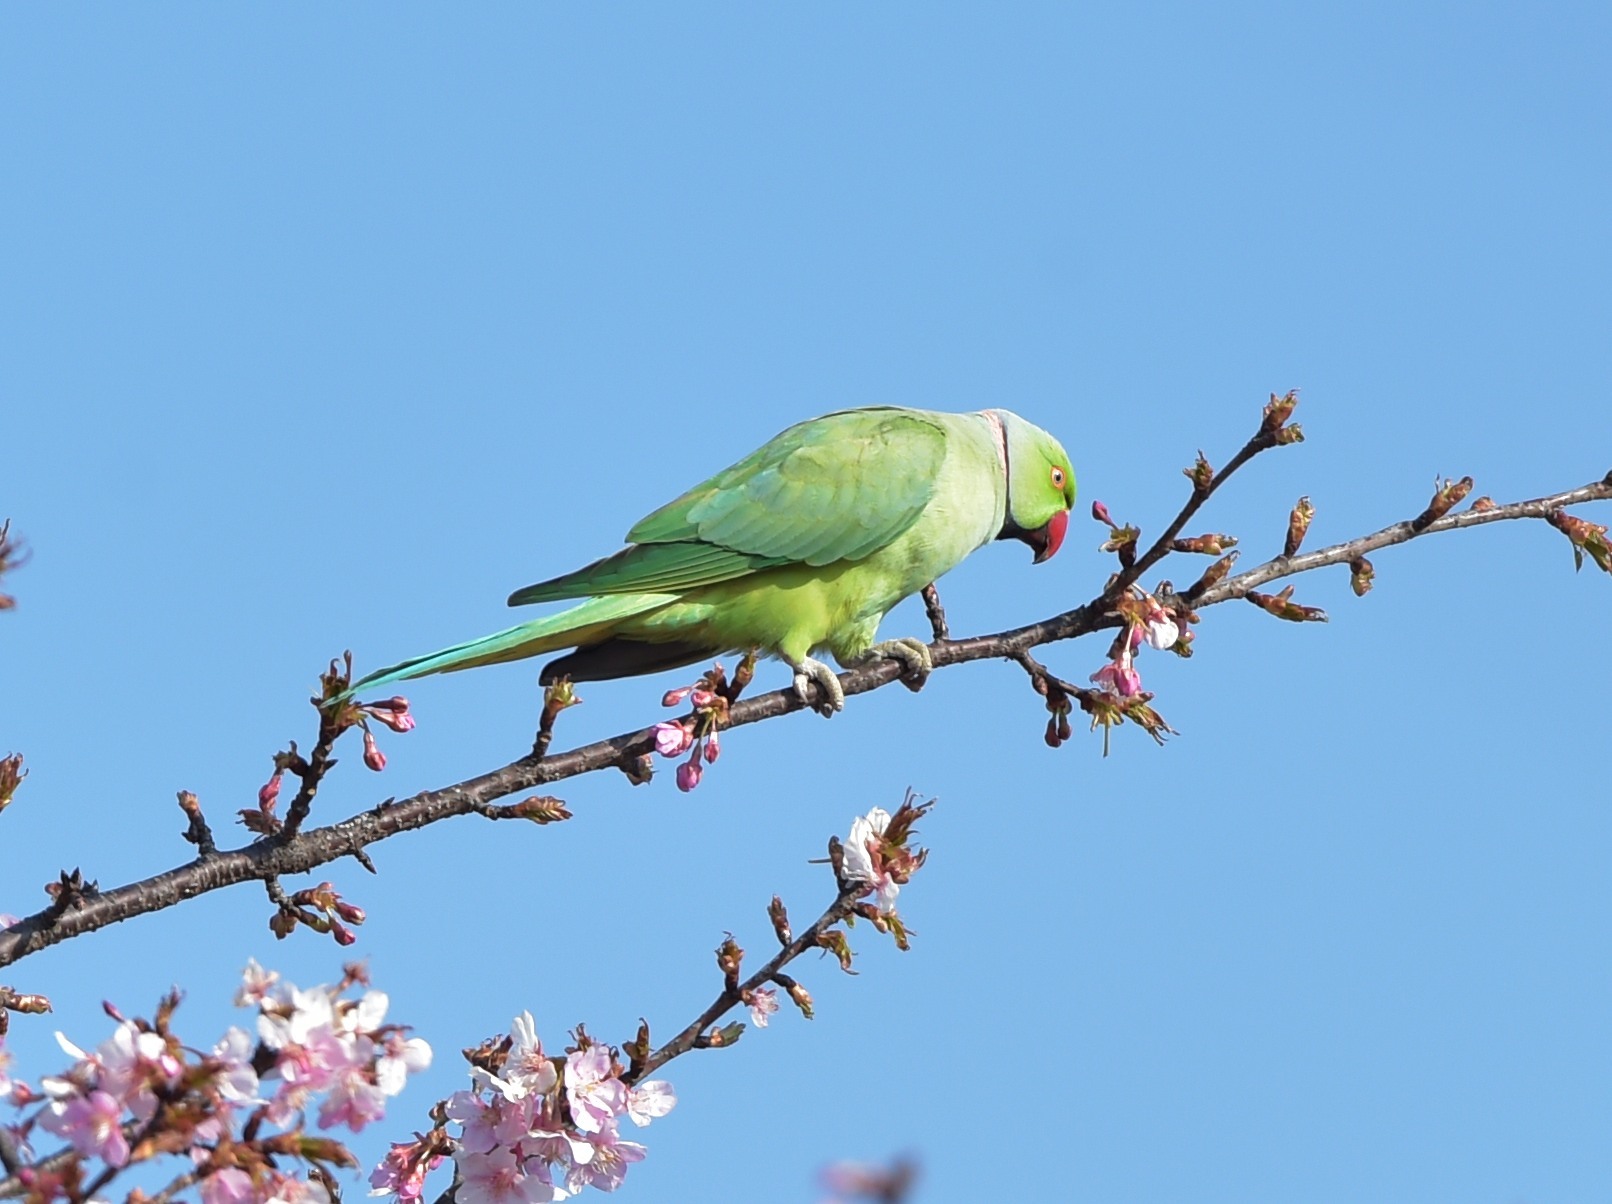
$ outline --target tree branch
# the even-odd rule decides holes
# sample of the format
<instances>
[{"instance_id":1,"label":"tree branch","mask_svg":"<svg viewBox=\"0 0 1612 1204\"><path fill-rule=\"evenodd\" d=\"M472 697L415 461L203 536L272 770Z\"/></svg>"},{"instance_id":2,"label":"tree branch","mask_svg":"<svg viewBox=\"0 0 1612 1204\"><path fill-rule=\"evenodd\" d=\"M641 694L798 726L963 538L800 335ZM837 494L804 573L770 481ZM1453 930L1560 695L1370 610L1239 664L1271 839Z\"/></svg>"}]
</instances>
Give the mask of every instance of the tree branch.
<instances>
[{"instance_id":1,"label":"tree branch","mask_svg":"<svg viewBox=\"0 0 1612 1204\"><path fill-rule=\"evenodd\" d=\"M440 789L424 791L402 801L388 801L339 823L260 840L239 849L206 853L189 863L140 881L75 898L72 909L45 909L0 932L0 966L9 965L34 952L121 921L169 907L195 895L233 885L307 871L349 855L362 859L367 845L456 816L485 812L495 799L588 773L617 767L639 781L654 745L653 728L643 728L548 756L524 756L503 767ZM1111 608L1120 594L1171 551L1170 545L1192 515L1235 469L1275 442L1263 428L1220 473L1194 481L1193 495L1161 537L1091 601L1038 622L992 634L958 639L937 639L930 647L935 668L994 658L1017 659L1034 647L1121 626L1126 621ZM1351 561L1370 551L1430 535L1507 520L1548 518L1565 506L1612 499L1612 472L1603 479L1549 496L1443 516L1419 529L1402 521L1372 534L1315 551L1275 559L1216 583L1191 600L1195 610L1241 597L1260 584ZM776 718L804 708L792 689L782 689L733 703L725 727L734 728ZM882 660L838 675L847 697L881 688L899 679L904 669L895 660Z\"/></svg>"}]
</instances>

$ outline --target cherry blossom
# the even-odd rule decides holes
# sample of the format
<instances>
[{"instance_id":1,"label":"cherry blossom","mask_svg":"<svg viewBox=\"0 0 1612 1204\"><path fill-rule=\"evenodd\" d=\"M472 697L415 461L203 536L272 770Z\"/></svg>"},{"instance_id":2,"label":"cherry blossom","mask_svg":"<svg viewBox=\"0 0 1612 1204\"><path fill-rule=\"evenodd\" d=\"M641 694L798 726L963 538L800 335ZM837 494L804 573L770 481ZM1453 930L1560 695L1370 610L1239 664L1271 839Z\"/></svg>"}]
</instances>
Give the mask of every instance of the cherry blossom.
<instances>
[{"instance_id":1,"label":"cherry blossom","mask_svg":"<svg viewBox=\"0 0 1612 1204\"><path fill-rule=\"evenodd\" d=\"M663 1080L650 1080L628 1090L626 1104L626 1114L637 1127L645 1127L653 1120L667 1115L676 1105L677 1099L672 1084Z\"/></svg>"},{"instance_id":2,"label":"cherry blossom","mask_svg":"<svg viewBox=\"0 0 1612 1204\"><path fill-rule=\"evenodd\" d=\"M423 1142L417 1141L410 1143L394 1143L384 1161L377 1166L370 1176L371 1196L395 1194L406 1204L419 1199L422 1193L426 1175L445 1160L441 1154L425 1156Z\"/></svg>"},{"instance_id":3,"label":"cherry blossom","mask_svg":"<svg viewBox=\"0 0 1612 1204\"><path fill-rule=\"evenodd\" d=\"M656 724L653 729L656 751L663 757L676 757L687 751L694 741L693 735L684 724L675 722L662 722Z\"/></svg>"},{"instance_id":4,"label":"cherry blossom","mask_svg":"<svg viewBox=\"0 0 1612 1204\"><path fill-rule=\"evenodd\" d=\"M128 1162L130 1148L121 1128L123 1107L120 1102L107 1092L95 1090L83 1096L53 1101L39 1119L40 1127L66 1140L80 1153L102 1159L109 1167L121 1167Z\"/></svg>"},{"instance_id":5,"label":"cherry blossom","mask_svg":"<svg viewBox=\"0 0 1612 1204\"><path fill-rule=\"evenodd\" d=\"M884 867L882 855L878 851L880 840L890 823L891 815L882 808L875 807L865 815L854 819L847 839L844 843L843 870L847 880L870 883L877 892L879 910L885 914L893 914L900 886Z\"/></svg>"},{"instance_id":6,"label":"cherry blossom","mask_svg":"<svg viewBox=\"0 0 1612 1204\"><path fill-rule=\"evenodd\" d=\"M556 1190L545 1166L538 1159L524 1160L513 1148L501 1147L482 1154L462 1153L455 1156L460 1178L457 1196L458 1204L539 1204L563 1198Z\"/></svg>"},{"instance_id":7,"label":"cherry blossom","mask_svg":"<svg viewBox=\"0 0 1612 1204\"><path fill-rule=\"evenodd\" d=\"M256 1200L257 1196L250 1175L239 1168L227 1167L215 1171L201 1180L197 1187L203 1204L247 1204Z\"/></svg>"},{"instance_id":8,"label":"cherry blossom","mask_svg":"<svg viewBox=\"0 0 1612 1204\"><path fill-rule=\"evenodd\" d=\"M605 1191L615 1191L624 1180L628 1165L642 1160L648 1151L641 1144L620 1139L612 1123L588 1139L593 1147L593 1157L587 1162L573 1164L567 1176L567 1186L574 1192L589 1185Z\"/></svg>"},{"instance_id":9,"label":"cherry blossom","mask_svg":"<svg viewBox=\"0 0 1612 1204\"><path fill-rule=\"evenodd\" d=\"M568 1057L565 1068L565 1086L574 1126L585 1133L598 1133L611 1123L626 1108L625 1087L612 1073L612 1061L609 1048L599 1044L594 1044Z\"/></svg>"},{"instance_id":10,"label":"cherry blossom","mask_svg":"<svg viewBox=\"0 0 1612 1204\"><path fill-rule=\"evenodd\" d=\"M750 992L747 1002L750 1012L752 1023L759 1028L767 1027L770 1016L777 1012L779 1006L776 997L776 992L773 988L763 987Z\"/></svg>"}]
</instances>

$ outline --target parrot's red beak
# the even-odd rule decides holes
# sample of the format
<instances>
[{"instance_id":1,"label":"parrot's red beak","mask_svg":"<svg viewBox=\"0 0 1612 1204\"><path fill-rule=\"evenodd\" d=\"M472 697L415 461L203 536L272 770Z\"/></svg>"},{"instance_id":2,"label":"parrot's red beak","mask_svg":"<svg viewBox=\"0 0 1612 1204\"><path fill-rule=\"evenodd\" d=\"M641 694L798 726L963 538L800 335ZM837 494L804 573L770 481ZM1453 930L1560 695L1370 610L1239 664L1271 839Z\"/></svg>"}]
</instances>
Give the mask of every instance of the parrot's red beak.
<instances>
[{"instance_id":1,"label":"parrot's red beak","mask_svg":"<svg viewBox=\"0 0 1612 1204\"><path fill-rule=\"evenodd\" d=\"M1038 531L1032 533L1034 539L1031 546L1037 550L1033 563L1041 563L1051 558L1060 548L1064 540L1067 530L1069 514L1067 510L1056 513L1048 523Z\"/></svg>"}]
</instances>

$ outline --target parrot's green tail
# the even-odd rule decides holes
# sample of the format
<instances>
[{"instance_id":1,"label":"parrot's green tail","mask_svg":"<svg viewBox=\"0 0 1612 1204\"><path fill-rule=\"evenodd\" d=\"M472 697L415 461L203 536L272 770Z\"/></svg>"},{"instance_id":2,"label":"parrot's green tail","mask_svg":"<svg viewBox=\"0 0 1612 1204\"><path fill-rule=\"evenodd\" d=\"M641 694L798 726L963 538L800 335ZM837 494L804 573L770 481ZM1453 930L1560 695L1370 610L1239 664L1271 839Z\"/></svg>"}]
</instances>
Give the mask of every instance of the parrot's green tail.
<instances>
[{"instance_id":1,"label":"parrot's green tail","mask_svg":"<svg viewBox=\"0 0 1612 1204\"><path fill-rule=\"evenodd\" d=\"M365 676L352 684L344 697L351 698L359 692L398 681L532 657L543 653L594 643L611 636L618 621L644 613L677 600L677 594L633 594L593 598L562 612L424 656L412 658Z\"/></svg>"}]
</instances>

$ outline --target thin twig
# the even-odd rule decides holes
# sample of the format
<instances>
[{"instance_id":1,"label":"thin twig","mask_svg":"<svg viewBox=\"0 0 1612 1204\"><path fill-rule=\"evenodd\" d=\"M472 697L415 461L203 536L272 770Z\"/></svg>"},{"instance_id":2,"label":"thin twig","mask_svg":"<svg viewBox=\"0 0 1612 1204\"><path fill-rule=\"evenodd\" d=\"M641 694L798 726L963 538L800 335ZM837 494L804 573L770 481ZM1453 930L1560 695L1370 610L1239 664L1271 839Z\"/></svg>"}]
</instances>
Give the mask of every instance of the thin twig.
<instances>
[{"instance_id":1,"label":"thin twig","mask_svg":"<svg viewBox=\"0 0 1612 1204\"><path fill-rule=\"evenodd\" d=\"M701 1037L724 1014L742 1003L744 994L776 980L782 967L809 950L818 948L817 938L856 909L858 899L870 889L865 883L855 882L844 888L827 910L805 931L797 935L761 968L731 990L725 988L703 1012L673 1038L650 1055L641 1066L622 1076L629 1086L636 1084L675 1058L697 1047Z\"/></svg>"}]
</instances>

